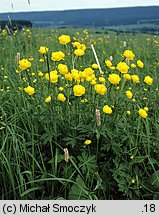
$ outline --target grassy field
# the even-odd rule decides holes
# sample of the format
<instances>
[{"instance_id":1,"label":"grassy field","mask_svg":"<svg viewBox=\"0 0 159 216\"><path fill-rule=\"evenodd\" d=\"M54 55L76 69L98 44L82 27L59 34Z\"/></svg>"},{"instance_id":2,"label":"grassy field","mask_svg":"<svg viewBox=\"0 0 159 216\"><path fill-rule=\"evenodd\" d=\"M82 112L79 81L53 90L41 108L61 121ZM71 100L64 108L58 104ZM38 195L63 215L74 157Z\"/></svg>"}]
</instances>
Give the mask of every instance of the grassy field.
<instances>
[{"instance_id":1,"label":"grassy field","mask_svg":"<svg viewBox=\"0 0 159 216\"><path fill-rule=\"evenodd\" d=\"M7 31L2 31L0 35L0 169L0 199L7 199L100 199L159 199L159 81L159 63L158 59L159 53L159 40L158 36L142 34L116 34L111 32L107 34L95 34L96 30L68 29L33 29L20 31L10 35Z\"/></svg>"}]
</instances>

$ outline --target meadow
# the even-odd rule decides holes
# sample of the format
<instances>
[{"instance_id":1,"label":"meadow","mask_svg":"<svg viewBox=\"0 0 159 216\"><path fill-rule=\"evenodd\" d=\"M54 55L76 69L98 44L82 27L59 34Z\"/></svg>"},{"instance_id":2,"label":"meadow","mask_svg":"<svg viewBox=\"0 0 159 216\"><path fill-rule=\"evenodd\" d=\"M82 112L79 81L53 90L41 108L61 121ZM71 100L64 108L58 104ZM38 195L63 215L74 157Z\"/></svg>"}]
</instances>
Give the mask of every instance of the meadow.
<instances>
[{"instance_id":1,"label":"meadow","mask_svg":"<svg viewBox=\"0 0 159 216\"><path fill-rule=\"evenodd\" d=\"M0 199L65 199L69 200L82 199L90 200L143 199L159 199L159 74L159 39L158 35L146 34L116 34L108 31L98 34L92 29L29 29L24 28L20 31L16 31L12 35L7 29L0 32L0 180Z\"/></svg>"}]
</instances>

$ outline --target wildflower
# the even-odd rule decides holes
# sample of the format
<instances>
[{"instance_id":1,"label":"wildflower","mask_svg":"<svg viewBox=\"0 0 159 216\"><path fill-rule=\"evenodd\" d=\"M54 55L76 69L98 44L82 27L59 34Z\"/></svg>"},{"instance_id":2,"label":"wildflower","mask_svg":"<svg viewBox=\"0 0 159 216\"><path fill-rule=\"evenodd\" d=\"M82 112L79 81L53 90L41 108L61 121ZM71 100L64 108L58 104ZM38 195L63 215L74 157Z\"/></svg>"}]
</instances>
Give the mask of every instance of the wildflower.
<instances>
[{"instance_id":1,"label":"wildflower","mask_svg":"<svg viewBox=\"0 0 159 216\"><path fill-rule=\"evenodd\" d=\"M127 113L129 115L132 113L128 110Z\"/></svg>"},{"instance_id":2,"label":"wildflower","mask_svg":"<svg viewBox=\"0 0 159 216\"><path fill-rule=\"evenodd\" d=\"M133 96L132 92L129 90L127 90L126 93L127 98L131 99Z\"/></svg>"},{"instance_id":3,"label":"wildflower","mask_svg":"<svg viewBox=\"0 0 159 216\"><path fill-rule=\"evenodd\" d=\"M70 81L72 81L72 77L73 78L71 73L67 73L66 75L65 73L65 78Z\"/></svg>"},{"instance_id":4,"label":"wildflower","mask_svg":"<svg viewBox=\"0 0 159 216\"><path fill-rule=\"evenodd\" d=\"M144 109L147 113L149 110L149 108L148 107L144 107Z\"/></svg>"},{"instance_id":5,"label":"wildflower","mask_svg":"<svg viewBox=\"0 0 159 216\"><path fill-rule=\"evenodd\" d=\"M105 78L103 77L99 77L99 82L104 83L105 82Z\"/></svg>"},{"instance_id":6,"label":"wildflower","mask_svg":"<svg viewBox=\"0 0 159 216\"><path fill-rule=\"evenodd\" d=\"M123 56L130 60L133 60L135 56L133 52L130 50L125 50L125 53L124 51Z\"/></svg>"},{"instance_id":7,"label":"wildflower","mask_svg":"<svg viewBox=\"0 0 159 216\"><path fill-rule=\"evenodd\" d=\"M139 109L138 114L139 112L139 115L143 118L147 118L148 114L147 113L144 109Z\"/></svg>"},{"instance_id":8,"label":"wildflower","mask_svg":"<svg viewBox=\"0 0 159 216\"><path fill-rule=\"evenodd\" d=\"M63 87L59 87L58 89L59 91L63 91L65 89Z\"/></svg>"},{"instance_id":9,"label":"wildflower","mask_svg":"<svg viewBox=\"0 0 159 216\"><path fill-rule=\"evenodd\" d=\"M140 60L139 61L138 59L137 64L139 68L143 68L144 67L144 63Z\"/></svg>"},{"instance_id":10,"label":"wildflower","mask_svg":"<svg viewBox=\"0 0 159 216\"><path fill-rule=\"evenodd\" d=\"M107 114L112 114L112 110L111 107L110 107L107 105L106 104L103 108L103 112Z\"/></svg>"},{"instance_id":11,"label":"wildflower","mask_svg":"<svg viewBox=\"0 0 159 216\"><path fill-rule=\"evenodd\" d=\"M59 93L57 97L58 100L64 102L66 99L67 98L63 95L65 94Z\"/></svg>"},{"instance_id":12,"label":"wildflower","mask_svg":"<svg viewBox=\"0 0 159 216\"><path fill-rule=\"evenodd\" d=\"M96 63L92 64L92 68L95 69L99 69L99 68L98 64L94 64Z\"/></svg>"},{"instance_id":13,"label":"wildflower","mask_svg":"<svg viewBox=\"0 0 159 216\"><path fill-rule=\"evenodd\" d=\"M59 52L52 52L51 60L52 59L54 61L59 61L64 59L65 55L62 51L57 51Z\"/></svg>"},{"instance_id":14,"label":"wildflower","mask_svg":"<svg viewBox=\"0 0 159 216\"><path fill-rule=\"evenodd\" d=\"M121 79L119 75L114 73L110 74L108 79L110 83L115 85L119 84L119 83Z\"/></svg>"},{"instance_id":15,"label":"wildflower","mask_svg":"<svg viewBox=\"0 0 159 216\"><path fill-rule=\"evenodd\" d=\"M40 46L39 51L39 53L44 54L48 52L48 48L45 46Z\"/></svg>"},{"instance_id":16,"label":"wildflower","mask_svg":"<svg viewBox=\"0 0 159 216\"><path fill-rule=\"evenodd\" d=\"M134 159L134 158L133 154L131 157L130 155L130 159Z\"/></svg>"},{"instance_id":17,"label":"wildflower","mask_svg":"<svg viewBox=\"0 0 159 216\"><path fill-rule=\"evenodd\" d=\"M75 55L78 56L83 56L84 55L84 51L81 49L76 49L74 52Z\"/></svg>"},{"instance_id":18,"label":"wildflower","mask_svg":"<svg viewBox=\"0 0 159 216\"><path fill-rule=\"evenodd\" d=\"M58 81L58 79L59 75L58 75L56 70L52 71L50 73L46 73L45 76L46 79L51 81L53 83L57 83Z\"/></svg>"},{"instance_id":19,"label":"wildflower","mask_svg":"<svg viewBox=\"0 0 159 216\"><path fill-rule=\"evenodd\" d=\"M140 81L139 77L137 76L139 75L132 75L131 78L134 84L135 83L139 83Z\"/></svg>"},{"instance_id":20,"label":"wildflower","mask_svg":"<svg viewBox=\"0 0 159 216\"><path fill-rule=\"evenodd\" d=\"M23 59L19 61L19 66L21 70L24 70L30 67L31 67L31 61L30 63L27 59Z\"/></svg>"},{"instance_id":21,"label":"wildflower","mask_svg":"<svg viewBox=\"0 0 159 216\"><path fill-rule=\"evenodd\" d=\"M135 183L135 179L132 179L131 182L133 185Z\"/></svg>"},{"instance_id":22,"label":"wildflower","mask_svg":"<svg viewBox=\"0 0 159 216\"><path fill-rule=\"evenodd\" d=\"M68 73L68 69L67 65L63 64L59 64L58 66L58 70L59 70L61 74L67 74Z\"/></svg>"},{"instance_id":23,"label":"wildflower","mask_svg":"<svg viewBox=\"0 0 159 216\"><path fill-rule=\"evenodd\" d=\"M25 88L24 89L24 90L27 94L31 96L35 93L35 89L33 87L29 86Z\"/></svg>"},{"instance_id":24,"label":"wildflower","mask_svg":"<svg viewBox=\"0 0 159 216\"><path fill-rule=\"evenodd\" d=\"M68 35L62 35L58 38L61 45L62 43L64 45L70 42L71 40L70 41L70 36Z\"/></svg>"},{"instance_id":25,"label":"wildflower","mask_svg":"<svg viewBox=\"0 0 159 216\"><path fill-rule=\"evenodd\" d=\"M45 60L43 58L40 58L39 60L42 64Z\"/></svg>"},{"instance_id":26,"label":"wildflower","mask_svg":"<svg viewBox=\"0 0 159 216\"><path fill-rule=\"evenodd\" d=\"M136 64L133 63L129 66L134 69L136 68Z\"/></svg>"},{"instance_id":27,"label":"wildflower","mask_svg":"<svg viewBox=\"0 0 159 216\"><path fill-rule=\"evenodd\" d=\"M78 48L80 45L80 43L76 41L72 43L73 47L74 47Z\"/></svg>"},{"instance_id":28,"label":"wildflower","mask_svg":"<svg viewBox=\"0 0 159 216\"><path fill-rule=\"evenodd\" d=\"M43 73L39 71L38 74L39 77L43 77Z\"/></svg>"},{"instance_id":29,"label":"wildflower","mask_svg":"<svg viewBox=\"0 0 159 216\"><path fill-rule=\"evenodd\" d=\"M123 74L124 79L129 80L131 80L131 75L127 73L128 74Z\"/></svg>"},{"instance_id":30,"label":"wildflower","mask_svg":"<svg viewBox=\"0 0 159 216\"><path fill-rule=\"evenodd\" d=\"M77 96L83 96L81 95L85 94L85 87L81 85L75 85L73 88L74 95Z\"/></svg>"},{"instance_id":31,"label":"wildflower","mask_svg":"<svg viewBox=\"0 0 159 216\"><path fill-rule=\"evenodd\" d=\"M116 65L118 66L116 67L118 71L120 71L122 73L127 73L129 69L129 66L124 62L120 62Z\"/></svg>"},{"instance_id":32,"label":"wildflower","mask_svg":"<svg viewBox=\"0 0 159 216\"><path fill-rule=\"evenodd\" d=\"M91 144L93 142L90 140L85 140L84 144L87 145Z\"/></svg>"},{"instance_id":33,"label":"wildflower","mask_svg":"<svg viewBox=\"0 0 159 216\"><path fill-rule=\"evenodd\" d=\"M153 78L149 77L151 76L147 76L144 78L144 82L149 85L152 85L153 83Z\"/></svg>"},{"instance_id":34,"label":"wildflower","mask_svg":"<svg viewBox=\"0 0 159 216\"><path fill-rule=\"evenodd\" d=\"M51 100L51 96L49 96L45 99L45 103L49 103Z\"/></svg>"},{"instance_id":35,"label":"wildflower","mask_svg":"<svg viewBox=\"0 0 159 216\"><path fill-rule=\"evenodd\" d=\"M111 61L106 59L105 62L106 66L109 68L113 67L112 66L112 62Z\"/></svg>"},{"instance_id":36,"label":"wildflower","mask_svg":"<svg viewBox=\"0 0 159 216\"><path fill-rule=\"evenodd\" d=\"M107 89L105 85L103 84L96 84L94 87L95 91L100 94L103 95L107 92Z\"/></svg>"}]
</instances>

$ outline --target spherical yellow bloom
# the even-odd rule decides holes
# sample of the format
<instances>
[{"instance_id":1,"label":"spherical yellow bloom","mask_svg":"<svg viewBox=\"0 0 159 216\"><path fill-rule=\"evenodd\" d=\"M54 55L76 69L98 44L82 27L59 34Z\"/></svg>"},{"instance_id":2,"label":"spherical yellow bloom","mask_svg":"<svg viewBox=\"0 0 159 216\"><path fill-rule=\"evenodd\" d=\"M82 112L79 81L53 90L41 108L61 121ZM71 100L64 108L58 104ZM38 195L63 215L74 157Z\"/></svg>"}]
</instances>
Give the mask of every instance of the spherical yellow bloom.
<instances>
[{"instance_id":1,"label":"spherical yellow bloom","mask_svg":"<svg viewBox=\"0 0 159 216\"><path fill-rule=\"evenodd\" d=\"M29 86L25 88L24 89L24 90L27 94L31 96L35 93L35 89L33 87Z\"/></svg>"},{"instance_id":2,"label":"spherical yellow bloom","mask_svg":"<svg viewBox=\"0 0 159 216\"><path fill-rule=\"evenodd\" d=\"M137 63L138 67L143 68L144 67L144 63L140 60L138 60Z\"/></svg>"},{"instance_id":3,"label":"spherical yellow bloom","mask_svg":"<svg viewBox=\"0 0 159 216\"><path fill-rule=\"evenodd\" d=\"M65 55L63 52L59 51L57 52L52 52L51 60L52 59L54 61L59 61L64 59Z\"/></svg>"},{"instance_id":4,"label":"spherical yellow bloom","mask_svg":"<svg viewBox=\"0 0 159 216\"><path fill-rule=\"evenodd\" d=\"M130 68L134 68L132 69L136 68L136 64L132 63L130 66L132 67Z\"/></svg>"},{"instance_id":5,"label":"spherical yellow bloom","mask_svg":"<svg viewBox=\"0 0 159 216\"><path fill-rule=\"evenodd\" d=\"M110 107L107 105L106 104L103 108L103 112L107 114L112 114L112 110L111 107Z\"/></svg>"},{"instance_id":6,"label":"spherical yellow bloom","mask_svg":"<svg viewBox=\"0 0 159 216\"><path fill-rule=\"evenodd\" d=\"M19 66L21 70L24 70L30 67L31 67L31 61L30 63L27 59L23 59L19 61Z\"/></svg>"},{"instance_id":7,"label":"spherical yellow bloom","mask_svg":"<svg viewBox=\"0 0 159 216\"><path fill-rule=\"evenodd\" d=\"M40 58L39 60L42 64L45 60L43 58Z\"/></svg>"},{"instance_id":8,"label":"spherical yellow bloom","mask_svg":"<svg viewBox=\"0 0 159 216\"><path fill-rule=\"evenodd\" d=\"M62 43L64 45L70 42L71 40L69 35L62 35L58 38L61 45Z\"/></svg>"},{"instance_id":9,"label":"spherical yellow bloom","mask_svg":"<svg viewBox=\"0 0 159 216\"><path fill-rule=\"evenodd\" d=\"M136 180L132 179L131 182L133 184L136 182L134 181Z\"/></svg>"},{"instance_id":10,"label":"spherical yellow bloom","mask_svg":"<svg viewBox=\"0 0 159 216\"><path fill-rule=\"evenodd\" d=\"M76 41L72 43L73 47L74 47L78 48L80 45L80 43Z\"/></svg>"},{"instance_id":11,"label":"spherical yellow bloom","mask_svg":"<svg viewBox=\"0 0 159 216\"><path fill-rule=\"evenodd\" d=\"M39 71L38 74L39 77L43 77L43 73Z\"/></svg>"},{"instance_id":12,"label":"spherical yellow bloom","mask_svg":"<svg viewBox=\"0 0 159 216\"><path fill-rule=\"evenodd\" d=\"M131 78L134 84L135 83L139 83L140 81L139 77L137 76L139 75L132 75Z\"/></svg>"},{"instance_id":13,"label":"spherical yellow bloom","mask_svg":"<svg viewBox=\"0 0 159 216\"><path fill-rule=\"evenodd\" d=\"M51 96L49 96L45 99L45 103L49 103L51 100Z\"/></svg>"},{"instance_id":14,"label":"spherical yellow bloom","mask_svg":"<svg viewBox=\"0 0 159 216\"><path fill-rule=\"evenodd\" d=\"M153 83L153 78L149 77L151 76L147 76L144 78L144 82L149 85L152 85Z\"/></svg>"},{"instance_id":15,"label":"spherical yellow bloom","mask_svg":"<svg viewBox=\"0 0 159 216\"><path fill-rule=\"evenodd\" d=\"M99 82L104 83L106 81L104 77L99 77Z\"/></svg>"},{"instance_id":16,"label":"spherical yellow bloom","mask_svg":"<svg viewBox=\"0 0 159 216\"><path fill-rule=\"evenodd\" d=\"M96 81L94 80L93 80L89 83L92 85L96 85Z\"/></svg>"},{"instance_id":17,"label":"spherical yellow bloom","mask_svg":"<svg viewBox=\"0 0 159 216\"><path fill-rule=\"evenodd\" d=\"M128 74L123 74L124 79L129 80L131 80L131 75L127 73Z\"/></svg>"},{"instance_id":18,"label":"spherical yellow bloom","mask_svg":"<svg viewBox=\"0 0 159 216\"><path fill-rule=\"evenodd\" d=\"M65 78L70 81L72 81L73 78L71 73L67 73L66 75L65 73Z\"/></svg>"},{"instance_id":19,"label":"spherical yellow bloom","mask_svg":"<svg viewBox=\"0 0 159 216\"><path fill-rule=\"evenodd\" d=\"M44 54L48 52L48 48L45 46L40 46L39 51L41 54Z\"/></svg>"},{"instance_id":20,"label":"spherical yellow bloom","mask_svg":"<svg viewBox=\"0 0 159 216\"><path fill-rule=\"evenodd\" d=\"M79 49L82 49L84 52L86 49L86 48L85 44L80 44L76 47Z\"/></svg>"},{"instance_id":21,"label":"spherical yellow bloom","mask_svg":"<svg viewBox=\"0 0 159 216\"><path fill-rule=\"evenodd\" d=\"M117 70L118 70L122 73L127 73L129 69L129 66L125 63L127 62L120 62L117 64L117 68L116 66Z\"/></svg>"},{"instance_id":22,"label":"spherical yellow bloom","mask_svg":"<svg viewBox=\"0 0 159 216\"><path fill-rule=\"evenodd\" d=\"M105 62L106 66L109 68L113 67L112 66L112 62L111 61L106 59Z\"/></svg>"},{"instance_id":23,"label":"spherical yellow bloom","mask_svg":"<svg viewBox=\"0 0 159 216\"><path fill-rule=\"evenodd\" d=\"M147 113L149 110L149 108L148 107L144 107L144 109Z\"/></svg>"},{"instance_id":24,"label":"spherical yellow bloom","mask_svg":"<svg viewBox=\"0 0 159 216\"><path fill-rule=\"evenodd\" d=\"M84 55L84 51L81 49L76 49L74 52L75 55L78 56L83 56Z\"/></svg>"},{"instance_id":25,"label":"spherical yellow bloom","mask_svg":"<svg viewBox=\"0 0 159 216\"><path fill-rule=\"evenodd\" d=\"M68 69L67 65L63 64L58 64L58 70L59 70L61 74L67 74L68 73Z\"/></svg>"},{"instance_id":26,"label":"spherical yellow bloom","mask_svg":"<svg viewBox=\"0 0 159 216\"><path fill-rule=\"evenodd\" d=\"M129 115L132 113L128 110L127 113Z\"/></svg>"},{"instance_id":27,"label":"spherical yellow bloom","mask_svg":"<svg viewBox=\"0 0 159 216\"><path fill-rule=\"evenodd\" d=\"M57 83L58 81L58 79L59 75L58 75L56 70L52 71L50 73L46 73L45 76L46 79L51 81L53 83Z\"/></svg>"},{"instance_id":28,"label":"spherical yellow bloom","mask_svg":"<svg viewBox=\"0 0 159 216\"><path fill-rule=\"evenodd\" d=\"M138 112L141 117L143 118L147 118L148 114L147 113L144 109L140 109Z\"/></svg>"},{"instance_id":29,"label":"spherical yellow bloom","mask_svg":"<svg viewBox=\"0 0 159 216\"><path fill-rule=\"evenodd\" d=\"M133 96L132 92L129 90L127 90L126 93L127 98L131 99Z\"/></svg>"},{"instance_id":30,"label":"spherical yellow bloom","mask_svg":"<svg viewBox=\"0 0 159 216\"><path fill-rule=\"evenodd\" d=\"M66 99L67 98L63 95L65 94L59 93L57 97L58 100L64 102Z\"/></svg>"},{"instance_id":31,"label":"spherical yellow bloom","mask_svg":"<svg viewBox=\"0 0 159 216\"><path fill-rule=\"evenodd\" d=\"M73 88L74 95L77 96L83 96L81 95L85 94L85 87L81 85L75 85Z\"/></svg>"},{"instance_id":32,"label":"spherical yellow bloom","mask_svg":"<svg viewBox=\"0 0 159 216\"><path fill-rule=\"evenodd\" d=\"M103 84L96 84L94 87L95 91L100 94L103 95L107 92L107 89L105 85Z\"/></svg>"},{"instance_id":33,"label":"spherical yellow bloom","mask_svg":"<svg viewBox=\"0 0 159 216\"><path fill-rule=\"evenodd\" d=\"M63 91L65 89L63 87L59 87L58 89L59 91Z\"/></svg>"},{"instance_id":34,"label":"spherical yellow bloom","mask_svg":"<svg viewBox=\"0 0 159 216\"><path fill-rule=\"evenodd\" d=\"M92 143L92 141L91 140L87 140L83 143L87 145L88 145Z\"/></svg>"},{"instance_id":35,"label":"spherical yellow bloom","mask_svg":"<svg viewBox=\"0 0 159 216\"><path fill-rule=\"evenodd\" d=\"M123 56L130 60L133 60L135 56L133 52L130 50L125 50L125 53L124 51Z\"/></svg>"},{"instance_id":36,"label":"spherical yellow bloom","mask_svg":"<svg viewBox=\"0 0 159 216\"><path fill-rule=\"evenodd\" d=\"M112 74L110 74L108 79L110 83L115 85L119 84L119 83L121 79L119 75L114 73Z\"/></svg>"},{"instance_id":37,"label":"spherical yellow bloom","mask_svg":"<svg viewBox=\"0 0 159 216\"><path fill-rule=\"evenodd\" d=\"M99 68L98 64L94 64L96 63L92 64L92 68L95 69L99 69Z\"/></svg>"}]
</instances>

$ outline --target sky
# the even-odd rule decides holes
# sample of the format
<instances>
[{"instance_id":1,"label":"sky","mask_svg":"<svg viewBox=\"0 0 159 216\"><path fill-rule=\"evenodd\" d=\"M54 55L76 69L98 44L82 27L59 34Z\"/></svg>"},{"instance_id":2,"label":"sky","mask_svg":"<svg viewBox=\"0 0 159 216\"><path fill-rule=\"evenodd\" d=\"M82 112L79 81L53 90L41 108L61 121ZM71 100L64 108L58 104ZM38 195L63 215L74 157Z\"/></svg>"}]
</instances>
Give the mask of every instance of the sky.
<instances>
[{"instance_id":1,"label":"sky","mask_svg":"<svg viewBox=\"0 0 159 216\"><path fill-rule=\"evenodd\" d=\"M3 12L8 12L29 11L33 11L54 10L63 10L74 9L95 8L110 8L119 7L140 6L148 6L152 5L159 6L159 0L0 0L0 13Z\"/></svg>"}]
</instances>

